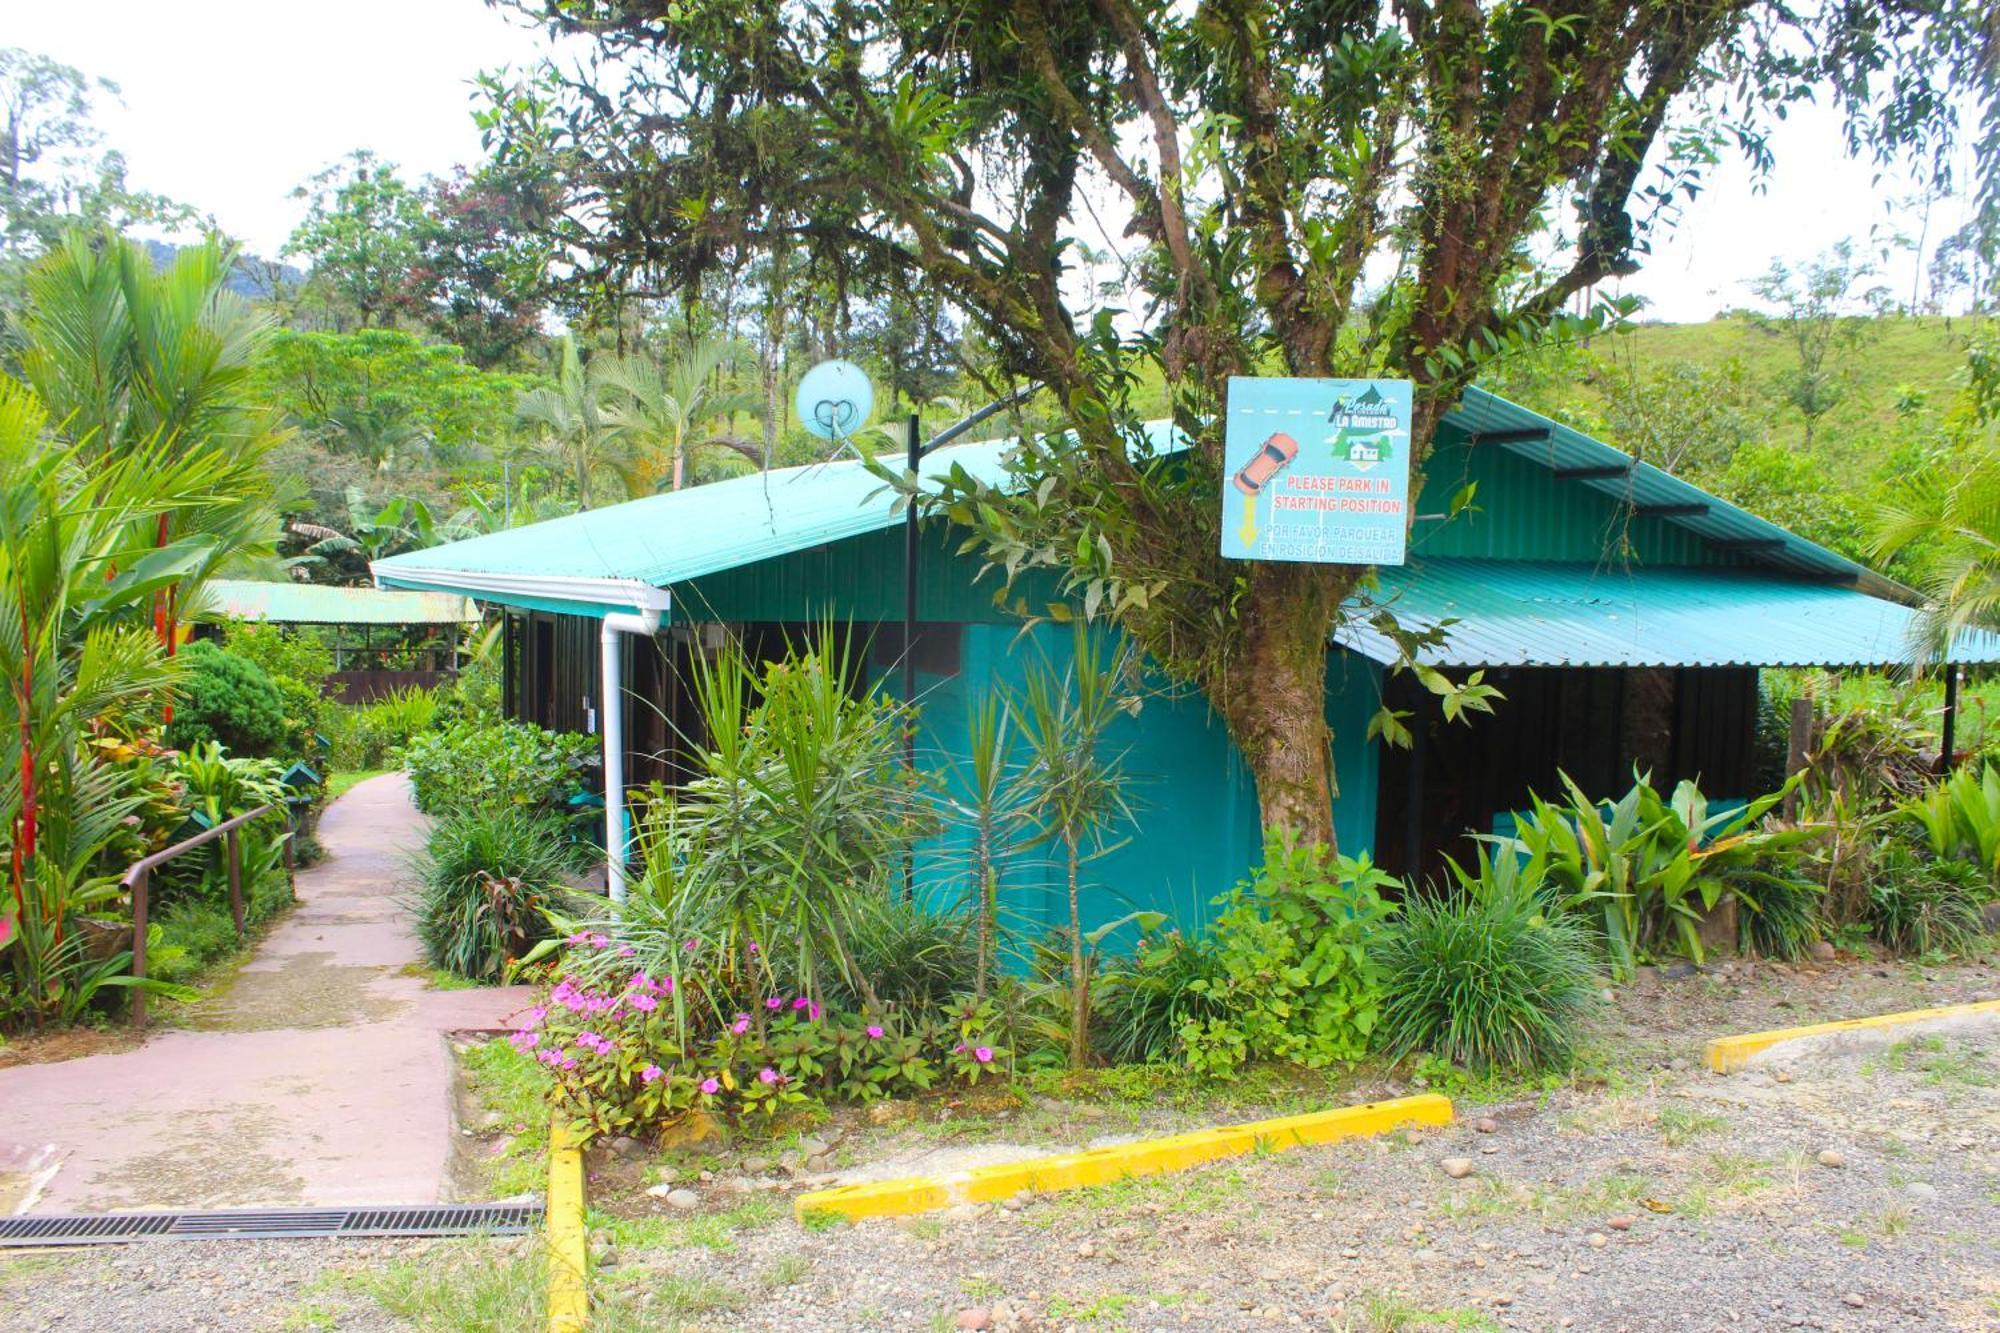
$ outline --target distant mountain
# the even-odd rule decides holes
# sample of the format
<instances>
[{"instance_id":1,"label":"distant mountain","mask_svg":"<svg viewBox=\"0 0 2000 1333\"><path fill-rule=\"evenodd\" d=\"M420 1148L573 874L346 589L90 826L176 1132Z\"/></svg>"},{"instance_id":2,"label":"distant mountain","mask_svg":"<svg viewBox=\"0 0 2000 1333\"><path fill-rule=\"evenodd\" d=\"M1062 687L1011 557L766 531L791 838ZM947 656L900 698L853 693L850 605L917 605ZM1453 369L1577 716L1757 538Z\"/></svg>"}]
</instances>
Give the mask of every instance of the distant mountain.
<instances>
[{"instance_id":1,"label":"distant mountain","mask_svg":"<svg viewBox=\"0 0 2000 1333\"><path fill-rule=\"evenodd\" d=\"M278 286L296 286L306 280L306 271L280 261L267 260L245 251L239 253L227 286L230 291L251 300L270 300ZM142 241L157 268L164 268L172 263L183 247L157 240L147 239Z\"/></svg>"}]
</instances>

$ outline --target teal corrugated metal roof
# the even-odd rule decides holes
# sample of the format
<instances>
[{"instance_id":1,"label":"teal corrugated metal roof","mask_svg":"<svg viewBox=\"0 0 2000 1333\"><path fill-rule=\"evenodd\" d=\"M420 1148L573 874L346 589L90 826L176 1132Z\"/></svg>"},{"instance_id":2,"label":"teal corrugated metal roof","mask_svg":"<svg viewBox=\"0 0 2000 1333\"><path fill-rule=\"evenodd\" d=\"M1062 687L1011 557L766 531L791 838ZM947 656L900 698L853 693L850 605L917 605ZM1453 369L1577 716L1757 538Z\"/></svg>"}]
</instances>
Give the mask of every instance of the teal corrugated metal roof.
<instances>
[{"instance_id":1,"label":"teal corrugated metal roof","mask_svg":"<svg viewBox=\"0 0 2000 1333\"><path fill-rule=\"evenodd\" d=\"M1570 480L1632 504L1640 513L1657 512L1670 524L1681 526L1723 550L1735 551L1757 564L1808 575L1837 577L1883 596L1913 601L1910 591L1854 561L1769 522L1602 441L1475 387L1467 390L1458 408L1442 419L1441 427L1470 436L1476 447L1499 447L1544 465L1560 476L1566 472L1598 474L1572 476Z\"/></svg>"},{"instance_id":2,"label":"teal corrugated metal roof","mask_svg":"<svg viewBox=\"0 0 2000 1333\"><path fill-rule=\"evenodd\" d=\"M380 586L460 592L511 604L601 614L606 608L665 605L669 586L890 527L899 521L892 492L856 459L755 473L379 560L372 567ZM1582 433L1475 388L1441 424L1481 448L1501 449L1550 469L1556 477L1622 500L1751 564L1816 579L1849 582L1881 597L1912 601L1915 595L1857 563L1793 534ZM923 475L932 479L956 465L991 483L1002 480L1010 439L939 449L924 460ZM1164 454L1176 446L1170 425L1148 423L1154 448ZM899 456L885 454L883 461L899 468Z\"/></svg>"},{"instance_id":3,"label":"teal corrugated metal roof","mask_svg":"<svg viewBox=\"0 0 2000 1333\"><path fill-rule=\"evenodd\" d=\"M386 591L382 589L249 580L211 579L202 585L207 618L229 617L262 622L312 624L476 624L482 617L474 600L461 594L423 591Z\"/></svg>"},{"instance_id":4,"label":"teal corrugated metal roof","mask_svg":"<svg viewBox=\"0 0 2000 1333\"><path fill-rule=\"evenodd\" d=\"M1457 667L1539 666L1672 667L1769 666L1889 666L1909 660L1912 609L1849 587L1768 572L1704 566L1625 568L1549 562L1432 558L1381 570L1378 600L1388 602L1406 628L1429 627L1448 617L1457 619L1443 648L1425 655L1431 665ZM1363 622L1344 625L1334 636L1341 645L1387 665L1398 658L1393 644ZM2000 635L1967 634L1953 655L1963 663L2000 662Z\"/></svg>"},{"instance_id":5,"label":"teal corrugated metal roof","mask_svg":"<svg viewBox=\"0 0 2000 1333\"><path fill-rule=\"evenodd\" d=\"M632 605L635 590L655 589L881 529L901 522L890 489L858 460L848 459L750 474L579 513L376 561L371 569L382 587L448 589L601 605ZM923 460L922 476L935 479L958 465L989 483L1002 480L1010 439L939 448ZM1158 448L1169 437L1167 424L1148 426ZM884 464L901 469L901 455L883 455Z\"/></svg>"}]
</instances>

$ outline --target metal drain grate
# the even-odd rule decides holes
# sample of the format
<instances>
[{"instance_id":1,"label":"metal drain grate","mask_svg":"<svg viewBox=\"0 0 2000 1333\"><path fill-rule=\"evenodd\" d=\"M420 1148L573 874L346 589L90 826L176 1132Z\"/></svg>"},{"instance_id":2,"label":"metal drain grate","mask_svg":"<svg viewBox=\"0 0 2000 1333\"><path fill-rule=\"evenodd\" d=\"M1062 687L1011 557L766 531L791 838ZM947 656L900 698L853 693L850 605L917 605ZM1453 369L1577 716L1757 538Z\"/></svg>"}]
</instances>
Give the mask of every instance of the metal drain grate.
<instances>
[{"instance_id":1,"label":"metal drain grate","mask_svg":"<svg viewBox=\"0 0 2000 1333\"><path fill-rule=\"evenodd\" d=\"M521 1234L539 1225L543 1211L539 1203L336 1208L258 1209L0 1217L0 1248L116 1244L148 1239L214 1240L229 1239L412 1237L472 1234Z\"/></svg>"}]
</instances>

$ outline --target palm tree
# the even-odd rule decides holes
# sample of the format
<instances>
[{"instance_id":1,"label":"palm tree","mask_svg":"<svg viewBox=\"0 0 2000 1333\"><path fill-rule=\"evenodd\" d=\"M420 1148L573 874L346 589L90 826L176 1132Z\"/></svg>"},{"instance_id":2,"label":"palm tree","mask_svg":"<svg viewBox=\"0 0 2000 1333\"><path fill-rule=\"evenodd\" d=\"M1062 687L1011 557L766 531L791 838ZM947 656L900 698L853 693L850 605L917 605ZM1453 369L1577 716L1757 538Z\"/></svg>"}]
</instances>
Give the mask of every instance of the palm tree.
<instances>
[{"instance_id":1,"label":"palm tree","mask_svg":"<svg viewBox=\"0 0 2000 1333\"><path fill-rule=\"evenodd\" d=\"M673 491L684 487L687 456L699 448L720 447L737 452L756 464L764 462L761 449L753 441L708 429L719 419L738 413L757 414L763 406L758 394L720 382L723 372L732 372L749 357L748 349L736 341L705 339L689 344L667 359L657 360L643 353L621 358L609 365L606 379L627 398L623 417L628 440L645 448L635 453L628 471L628 488L635 494L659 491L660 463L665 462Z\"/></svg>"},{"instance_id":2,"label":"palm tree","mask_svg":"<svg viewBox=\"0 0 2000 1333\"><path fill-rule=\"evenodd\" d=\"M99 986L124 983L125 956L91 961L73 927L79 913L114 900L119 889L97 864L145 796L132 769L95 762L89 742L100 732L114 736L155 719L174 664L144 620L159 595L212 564L220 537L190 530L157 544L156 531L182 529L189 515L215 506L237 464L226 448L157 434L107 454L90 441L61 443L31 389L0 377L0 682L0 821L4 821L9 893L0 903L0 954L15 978L10 992L31 1019L74 1017Z\"/></svg>"},{"instance_id":3,"label":"palm tree","mask_svg":"<svg viewBox=\"0 0 2000 1333\"><path fill-rule=\"evenodd\" d=\"M271 553L278 528L273 485L263 460L282 437L271 412L253 403L247 392L254 366L271 333L270 320L228 289L233 253L214 240L182 250L171 265L160 270L143 247L122 237L79 230L70 233L30 272L21 323L21 372L48 414L50 436L76 449L81 465L93 467L156 449L169 461L200 455L210 469L211 501L160 507L151 516L150 545L163 549L197 533L207 538L202 559L157 593L153 614L156 632L171 656L177 633L178 608L197 592L199 583L230 562Z\"/></svg>"},{"instance_id":4,"label":"palm tree","mask_svg":"<svg viewBox=\"0 0 2000 1333\"><path fill-rule=\"evenodd\" d=\"M1872 552L1881 560L1907 553L1919 567L1914 582L1928 602L1914 626L1918 641L1911 646L1919 661L1942 661L1955 638L1969 627L2000 631L2000 447L1988 439L1967 459L1923 469L1895 485L1880 510Z\"/></svg>"},{"instance_id":5,"label":"palm tree","mask_svg":"<svg viewBox=\"0 0 2000 1333\"><path fill-rule=\"evenodd\" d=\"M607 476L623 486L626 468L624 422L608 401L613 358L599 357L584 362L571 335L558 339L557 384L520 393L516 405L516 419L540 435L545 446L574 478L580 510L591 506L593 480Z\"/></svg>"}]
</instances>

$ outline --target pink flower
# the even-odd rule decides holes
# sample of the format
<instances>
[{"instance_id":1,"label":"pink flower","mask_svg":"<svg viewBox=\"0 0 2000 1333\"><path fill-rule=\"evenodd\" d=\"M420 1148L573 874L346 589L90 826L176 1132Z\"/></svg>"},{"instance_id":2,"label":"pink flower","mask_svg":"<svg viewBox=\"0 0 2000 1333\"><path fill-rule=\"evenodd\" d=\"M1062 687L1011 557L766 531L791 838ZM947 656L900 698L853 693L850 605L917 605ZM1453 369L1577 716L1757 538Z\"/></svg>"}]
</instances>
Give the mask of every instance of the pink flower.
<instances>
[{"instance_id":1,"label":"pink flower","mask_svg":"<svg viewBox=\"0 0 2000 1333\"><path fill-rule=\"evenodd\" d=\"M684 944L683 948L685 952L693 953L698 949L698 941L689 938Z\"/></svg>"},{"instance_id":2,"label":"pink flower","mask_svg":"<svg viewBox=\"0 0 2000 1333\"><path fill-rule=\"evenodd\" d=\"M658 988L661 993L670 995L674 993L675 987L675 980L670 976L662 979L659 984Z\"/></svg>"},{"instance_id":3,"label":"pink flower","mask_svg":"<svg viewBox=\"0 0 2000 1333\"><path fill-rule=\"evenodd\" d=\"M961 1043L955 1044L951 1051L955 1054L963 1053L966 1049L965 1043Z\"/></svg>"},{"instance_id":4,"label":"pink flower","mask_svg":"<svg viewBox=\"0 0 2000 1333\"><path fill-rule=\"evenodd\" d=\"M976 1048L973 1053L975 1060L982 1064L992 1063L993 1052L989 1047L982 1046Z\"/></svg>"},{"instance_id":5,"label":"pink flower","mask_svg":"<svg viewBox=\"0 0 2000 1333\"><path fill-rule=\"evenodd\" d=\"M720 1089L720 1083L718 1079L712 1076L702 1081L700 1088L703 1093L711 1096L716 1094Z\"/></svg>"},{"instance_id":6,"label":"pink flower","mask_svg":"<svg viewBox=\"0 0 2000 1333\"><path fill-rule=\"evenodd\" d=\"M766 1066L758 1075L760 1081L767 1085L778 1083L779 1077L774 1068Z\"/></svg>"},{"instance_id":7,"label":"pink flower","mask_svg":"<svg viewBox=\"0 0 2000 1333\"><path fill-rule=\"evenodd\" d=\"M546 1006L536 1006L527 1011L524 1026L529 1027L539 1026L547 1018L548 1010Z\"/></svg>"},{"instance_id":8,"label":"pink flower","mask_svg":"<svg viewBox=\"0 0 2000 1333\"><path fill-rule=\"evenodd\" d=\"M808 1017L810 1021L818 1021L821 1016L822 1011L820 1006L815 1002L811 1002L808 1007Z\"/></svg>"},{"instance_id":9,"label":"pink flower","mask_svg":"<svg viewBox=\"0 0 2000 1333\"><path fill-rule=\"evenodd\" d=\"M751 1020L748 1014L739 1013L732 1024L730 1029L733 1034L738 1035L745 1034L751 1025Z\"/></svg>"},{"instance_id":10,"label":"pink flower","mask_svg":"<svg viewBox=\"0 0 2000 1333\"><path fill-rule=\"evenodd\" d=\"M640 1072L640 1077L643 1083L650 1084L663 1076L665 1071L658 1064L648 1063Z\"/></svg>"},{"instance_id":11,"label":"pink flower","mask_svg":"<svg viewBox=\"0 0 2000 1333\"><path fill-rule=\"evenodd\" d=\"M617 956L622 957L631 957L635 955L636 951L633 947L628 945L619 949Z\"/></svg>"},{"instance_id":12,"label":"pink flower","mask_svg":"<svg viewBox=\"0 0 2000 1333\"><path fill-rule=\"evenodd\" d=\"M747 952L752 955L757 955L760 951L760 945L754 940L750 940L747 945Z\"/></svg>"},{"instance_id":13,"label":"pink flower","mask_svg":"<svg viewBox=\"0 0 2000 1333\"><path fill-rule=\"evenodd\" d=\"M637 994L630 997L628 1002L634 1007L645 1012L650 1012L658 1008L658 1001L650 995L642 994Z\"/></svg>"},{"instance_id":14,"label":"pink flower","mask_svg":"<svg viewBox=\"0 0 2000 1333\"><path fill-rule=\"evenodd\" d=\"M524 1028L514 1033L510 1040L515 1048L522 1051L533 1049L539 1044L540 1034L532 1029Z\"/></svg>"},{"instance_id":15,"label":"pink flower","mask_svg":"<svg viewBox=\"0 0 2000 1333\"><path fill-rule=\"evenodd\" d=\"M589 940L590 936L587 932L578 931L566 937L565 943L573 945L583 943Z\"/></svg>"},{"instance_id":16,"label":"pink flower","mask_svg":"<svg viewBox=\"0 0 2000 1333\"><path fill-rule=\"evenodd\" d=\"M792 1006L794 1011L806 1009L813 1003L806 996L802 995L794 999Z\"/></svg>"},{"instance_id":17,"label":"pink flower","mask_svg":"<svg viewBox=\"0 0 2000 1333\"><path fill-rule=\"evenodd\" d=\"M869 1025L866 1030L866 1035L871 1039L881 1039L884 1035L884 1029L879 1025Z\"/></svg>"},{"instance_id":18,"label":"pink flower","mask_svg":"<svg viewBox=\"0 0 2000 1333\"><path fill-rule=\"evenodd\" d=\"M765 1002L767 1009L775 1011L782 1007L783 1001L781 997L774 996L767 999Z\"/></svg>"},{"instance_id":19,"label":"pink flower","mask_svg":"<svg viewBox=\"0 0 2000 1333\"><path fill-rule=\"evenodd\" d=\"M589 937L589 944L595 949L603 949L609 946L611 942L610 938L604 934L598 933Z\"/></svg>"}]
</instances>

